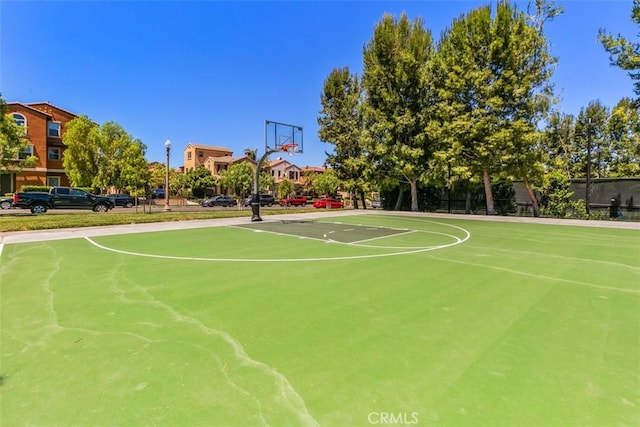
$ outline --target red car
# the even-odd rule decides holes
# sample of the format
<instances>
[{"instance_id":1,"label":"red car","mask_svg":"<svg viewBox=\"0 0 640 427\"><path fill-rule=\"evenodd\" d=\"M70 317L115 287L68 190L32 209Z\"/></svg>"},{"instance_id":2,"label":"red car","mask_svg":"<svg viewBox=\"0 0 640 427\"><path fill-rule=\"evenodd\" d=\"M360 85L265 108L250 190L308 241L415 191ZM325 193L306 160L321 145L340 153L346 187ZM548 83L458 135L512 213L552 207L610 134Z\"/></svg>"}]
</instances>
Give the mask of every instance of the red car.
<instances>
[{"instance_id":1,"label":"red car","mask_svg":"<svg viewBox=\"0 0 640 427\"><path fill-rule=\"evenodd\" d=\"M312 204L316 208L327 208L327 204L328 205L330 209L342 208L344 207L344 203L334 198L328 197L330 198L325 198L317 200Z\"/></svg>"},{"instance_id":2,"label":"red car","mask_svg":"<svg viewBox=\"0 0 640 427\"><path fill-rule=\"evenodd\" d=\"M301 195L297 195L289 198L284 198L280 200L279 204L282 206L304 206L308 203L307 202L306 196Z\"/></svg>"}]
</instances>

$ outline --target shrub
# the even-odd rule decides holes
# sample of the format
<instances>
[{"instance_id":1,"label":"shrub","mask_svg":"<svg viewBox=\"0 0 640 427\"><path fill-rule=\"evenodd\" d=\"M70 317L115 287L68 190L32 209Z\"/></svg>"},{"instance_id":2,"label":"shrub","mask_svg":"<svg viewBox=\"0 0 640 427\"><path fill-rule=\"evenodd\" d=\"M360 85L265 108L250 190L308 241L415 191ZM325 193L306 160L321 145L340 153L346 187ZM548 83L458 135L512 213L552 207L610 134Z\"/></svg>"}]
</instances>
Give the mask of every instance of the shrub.
<instances>
[{"instance_id":1,"label":"shrub","mask_svg":"<svg viewBox=\"0 0 640 427\"><path fill-rule=\"evenodd\" d=\"M573 192L569 191L570 180L560 171L553 171L546 175L543 180L543 185L541 191L541 211L544 216L552 216L558 218L563 218L567 217L568 211L572 205L571 198Z\"/></svg>"},{"instance_id":2,"label":"shrub","mask_svg":"<svg viewBox=\"0 0 640 427\"><path fill-rule=\"evenodd\" d=\"M20 190L22 192L49 192L49 191L51 187L47 186L37 185L23 185Z\"/></svg>"},{"instance_id":3,"label":"shrub","mask_svg":"<svg viewBox=\"0 0 640 427\"><path fill-rule=\"evenodd\" d=\"M578 200L569 202L568 211L568 217L572 218L581 219L586 219L588 215L587 216L585 201L583 200ZM598 219L597 216L599 215L595 215L596 219ZM592 218L594 215L592 212Z\"/></svg>"}]
</instances>

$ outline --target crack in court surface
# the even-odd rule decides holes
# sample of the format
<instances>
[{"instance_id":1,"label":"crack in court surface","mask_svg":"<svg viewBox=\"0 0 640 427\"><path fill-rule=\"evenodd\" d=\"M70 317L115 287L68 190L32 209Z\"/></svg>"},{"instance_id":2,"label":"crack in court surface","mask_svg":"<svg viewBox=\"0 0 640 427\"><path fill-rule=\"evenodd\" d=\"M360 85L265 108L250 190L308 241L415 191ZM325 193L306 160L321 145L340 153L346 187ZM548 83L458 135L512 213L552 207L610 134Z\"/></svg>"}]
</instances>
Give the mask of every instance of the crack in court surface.
<instances>
[{"instance_id":1,"label":"crack in court surface","mask_svg":"<svg viewBox=\"0 0 640 427\"><path fill-rule=\"evenodd\" d=\"M206 341L199 340L202 344L186 341L182 344L197 348L207 353L215 360L218 367L217 372L225 378L229 386L245 397L252 400L258 412L258 417L263 423L268 426L269 412L278 411L285 411L295 418L300 425L309 426L314 426L318 425L309 412L302 398L288 381L285 376L266 364L251 358L247 353L241 343L227 332L207 326L201 320L181 313L173 307L156 299L146 288L132 281L128 281L124 284L131 286L132 290L126 290L120 284L123 280L118 276L113 268L113 275L110 279L111 284L110 288L120 301L126 304L150 306L166 313L170 321L183 324L204 335L220 339L225 346L230 349L233 358L227 362L223 361L229 357L216 350L205 345ZM243 368L248 367L258 372L258 378L269 378L277 392L271 393L264 391L266 385L261 381L261 387L252 392L247 386L242 386L239 382L242 378L233 379L230 371L235 370L241 373ZM159 342L150 338L138 336L143 339ZM128 296L133 293L138 297L133 299ZM256 378L251 375L251 381ZM229 367L229 363L236 366Z\"/></svg>"}]
</instances>

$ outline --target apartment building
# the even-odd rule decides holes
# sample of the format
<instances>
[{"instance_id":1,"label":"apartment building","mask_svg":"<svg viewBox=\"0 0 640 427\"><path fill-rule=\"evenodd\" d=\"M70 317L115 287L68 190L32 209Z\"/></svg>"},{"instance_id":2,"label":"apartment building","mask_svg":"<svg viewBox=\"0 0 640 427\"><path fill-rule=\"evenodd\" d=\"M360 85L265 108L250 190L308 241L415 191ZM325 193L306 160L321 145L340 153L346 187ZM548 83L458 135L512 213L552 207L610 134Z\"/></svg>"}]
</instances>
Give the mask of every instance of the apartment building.
<instances>
[{"instance_id":1,"label":"apartment building","mask_svg":"<svg viewBox=\"0 0 640 427\"><path fill-rule=\"evenodd\" d=\"M218 159L220 163L225 162L226 161L225 157L231 158L233 154L232 150L225 147L215 146L193 143L188 143L184 150L184 174L200 166L204 166L209 158ZM209 160L209 168L211 171L211 160ZM212 174L217 174L213 169Z\"/></svg>"},{"instance_id":2,"label":"apartment building","mask_svg":"<svg viewBox=\"0 0 640 427\"><path fill-rule=\"evenodd\" d=\"M9 193L20 190L23 185L47 185L51 186L70 185L63 167L62 160L65 147L62 139L68 122L77 117L77 115L46 102L30 103L9 102L7 106L7 114L12 116L16 123L24 127L24 136L29 142L28 147L19 153L16 163L23 161L32 155L38 159L35 165L23 168L21 172L0 172L0 194Z\"/></svg>"}]
</instances>

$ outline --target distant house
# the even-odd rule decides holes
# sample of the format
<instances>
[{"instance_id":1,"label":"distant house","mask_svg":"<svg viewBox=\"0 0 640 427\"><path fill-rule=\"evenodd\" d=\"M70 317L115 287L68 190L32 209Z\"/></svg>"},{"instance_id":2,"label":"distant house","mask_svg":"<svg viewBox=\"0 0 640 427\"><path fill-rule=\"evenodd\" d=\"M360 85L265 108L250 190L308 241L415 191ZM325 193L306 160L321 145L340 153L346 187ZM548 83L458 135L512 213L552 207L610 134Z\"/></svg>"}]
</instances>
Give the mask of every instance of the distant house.
<instances>
[{"instance_id":1,"label":"distant house","mask_svg":"<svg viewBox=\"0 0 640 427\"><path fill-rule=\"evenodd\" d=\"M301 172L303 176L308 175L314 173L324 173L326 170L326 164L322 167L306 166L301 168Z\"/></svg>"},{"instance_id":2,"label":"distant house","mask_svg":"<svg viewBox=\"0 0 640 427\"><path fill-rule=\"evenodd\" d=\"M306 166L301 168L301 178L300 183L305 187L309 187L310 183L310 177L317 174L323 174L326 170L326 165L323 165L323 167Z\"/></svg>"},{"instance_id":3,"label":"distant house","mask_svg":"<svg viewBox=\"0 0 640 427\"><path fill-rule=\"evenodd\" d=\"M226 147L212 146L201 144L189 143L184 151L184 165L182 171L186 173L200 166L206 168L214 177L219 178L222 173L232 165L241 162L248 162L255 170L256 163L253 159L245 155L238 157L234 157L232 151ZM229 193L231 189L226 189L219 186L213 190L217 193Z\"/></svg>"},{"instance_id":4,"label":"distant house","mask_svg":"<svg viewBox=\"0 0 640 427\"><path fill-rule=\"evenodd\" d=\"M19 163L31 156L37 157L37 161L34 166L22 169L19 173L7 171L0 171L0 194L18 191L25 185L32 185L65 186L70 184L64 170L62 161L64 153L66 147L62 139L68 122L74 119L77 115L46 102L29 103L9 102L7 106L7 114L11 115L17 124L24 127L24 136L29 142L29 146L18 154L14 162Z\"/></svg>"},{"instance_id":5,"label":"distant house","mask_svg":"<svg viewBox=\"0 0 640 427\"><path fill-rule=\"evenodd\" d=\"M208 158L215 158L232 157L233 151L225 147L204 145L203 144L189 143L184 150L184 173L187 173L199 166L204 165Z\"/></svg>"},{"instance_id":6,"label":"distant house","mask_svg":"<svg viewBox=\"0 0 640 427\"><path fill-rule=\"evenodd\" d=\"M275 161L270 162L269 167L271 171L271 174L274 179L275 183L277 184L284 179L287 179L292 182L296 184L300 184L301 174L301 168L294 164L290 162L279 157Z\"/></svg>"}]
</instances>

